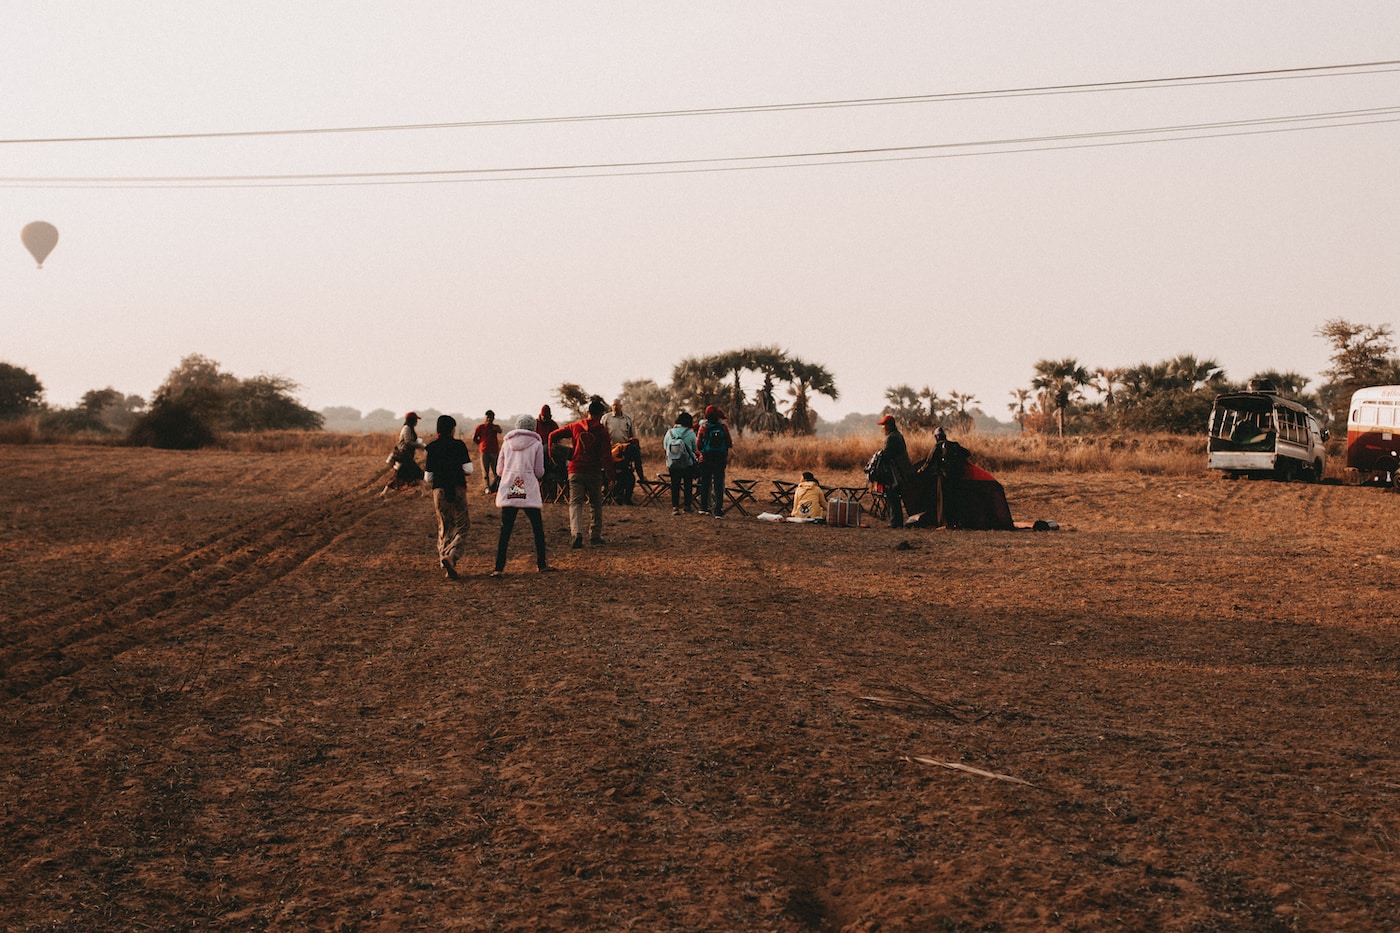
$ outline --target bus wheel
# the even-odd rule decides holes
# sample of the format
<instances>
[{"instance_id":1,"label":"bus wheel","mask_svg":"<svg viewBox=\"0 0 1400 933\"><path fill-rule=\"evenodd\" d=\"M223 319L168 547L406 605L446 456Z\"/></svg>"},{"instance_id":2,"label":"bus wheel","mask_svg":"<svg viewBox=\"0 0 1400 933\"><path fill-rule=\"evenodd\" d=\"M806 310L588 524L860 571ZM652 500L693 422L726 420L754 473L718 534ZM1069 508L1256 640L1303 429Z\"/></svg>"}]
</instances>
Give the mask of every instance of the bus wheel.
<instances>
[{"instance_id":1,"label":"bus wheel","mask_svg":"<svg viewBox=\"0 0 1400 933\"><path fill-rule=\"evenodd\" d=\"M1295 462L1289 459L1284 459L1279 461L1275 469L1275 476L1278 481L1286 483L1291 481L1295 478L1297 471L1297 466Z\"/></svg>"}]
</instances>

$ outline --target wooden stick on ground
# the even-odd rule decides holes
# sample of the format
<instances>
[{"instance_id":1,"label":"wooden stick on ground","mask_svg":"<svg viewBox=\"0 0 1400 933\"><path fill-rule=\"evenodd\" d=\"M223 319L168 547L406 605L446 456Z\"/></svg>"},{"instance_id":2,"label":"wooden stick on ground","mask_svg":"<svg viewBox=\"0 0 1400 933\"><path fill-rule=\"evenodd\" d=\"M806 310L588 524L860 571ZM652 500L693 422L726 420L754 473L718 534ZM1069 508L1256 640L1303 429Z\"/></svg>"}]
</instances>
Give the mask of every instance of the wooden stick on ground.
<instances>
[{"instance_id":1,"label":"wooden stick on ground","mask_svg":"<svg viewBox=\"0 0 1400 933\"><path fill-rule=\"evenodd\" d=\"M992 772L954 762L947 762L921 756L906 757L905 760L961 771L988 778L1022 785L1032 787L1036 786L1027 781L1009 775Z\"/></svg>"}]
</instances>

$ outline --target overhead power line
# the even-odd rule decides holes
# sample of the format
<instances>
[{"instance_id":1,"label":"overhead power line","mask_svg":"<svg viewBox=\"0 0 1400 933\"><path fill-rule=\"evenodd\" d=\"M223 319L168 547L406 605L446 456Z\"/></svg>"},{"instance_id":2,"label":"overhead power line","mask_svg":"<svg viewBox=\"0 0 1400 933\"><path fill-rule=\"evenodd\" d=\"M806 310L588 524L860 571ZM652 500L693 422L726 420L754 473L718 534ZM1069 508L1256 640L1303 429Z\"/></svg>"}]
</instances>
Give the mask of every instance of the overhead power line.
<instances>
[{"instance_id":1,"label":"overhead power line","mask_svg":"<svg viewBox=\"0 0 1400 933\"><path fill-rule=\"evenodd\" d=\"M708 108L624 112L490 120L236 131L0 139L0 145L151 141L414 131L726 115L848 108L1132 90L1141 90L1211 84L1341 77L1389 73L1400 70L1400 60L1379 61L1293 68L1191 75L1106 82L1036 86L975 91Z\"/></svg>"},{"instance_id":2,"label":"overhead power line","mask_svg":"<svg viewBox=\"0 0 1400 933\"><path fill-rule=\"evenodd\" d=\"M794 152L739 156L662 160L401 171L253 175L0 178L0 187L271 187L435 183L712 172L991 155L1059 149L1086 148L1310 130L1400 122L1400 106L1070 134L1018 137L909 146Z\"/></svg>"}]
</instances>

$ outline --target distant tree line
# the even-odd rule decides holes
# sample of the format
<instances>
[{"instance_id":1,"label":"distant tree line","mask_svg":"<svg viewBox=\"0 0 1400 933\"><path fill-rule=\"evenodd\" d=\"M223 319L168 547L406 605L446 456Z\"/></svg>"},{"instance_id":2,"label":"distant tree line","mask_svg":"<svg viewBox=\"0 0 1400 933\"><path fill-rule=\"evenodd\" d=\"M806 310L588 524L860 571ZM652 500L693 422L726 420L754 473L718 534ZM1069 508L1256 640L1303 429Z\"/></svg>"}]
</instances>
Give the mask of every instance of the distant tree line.
<instances>
[{"instance_id":1,"label":"distant tree line","mask_svg":"<svg viewBox=\"0 0 1400 933\"><path fill-rule=\"evenodd\" d=\"M1136 431L1191 434L1203 431L1213 400L1220 393L1265 386L1305 404L1335 433L1344 426L1351 394L1363 386L1400 383L1400 361L1390 326L1357 324L1339 318L1327 321L1314 332L1329 346L1329 366L1315 394L1306 391L1309 380L1298 373L1268 370L1234 383L1216 360L1184 354L1156 363L1090 369L1074 358L1037 360L1028 387L1013 389L1008 409L1022 431L1060 434ZM0 421L37 416L42 430L68 433L85 432L123 436L132 443L165 448L192 448L210 444L219 433L323 429L329 416L336 430L393 431L402 416L380 408L364 416L352 408L309 411L294 396L298 384L278 376L236 377L200 354L185 356L148 402L109 387L87 391L74 409L48 407L41 382L24 368L0 361ZM624 382L619 398L642 434L661 435L682 408L698 415L711 403L724 409L732 430L807 435L815 433L819 416L810 408L813 396L839 397L833 376L824 366L804 360L774 346L756 346L706 356L686 357L673 367L669 386L647 379ZM894 414L909 427L972 430L979 419L991 425L971 394L900 384L886 389L883 413ZM579 418L593 394L573 382L555 388L562 416ZM424 409L419 414L431 421L438 413Z\"/></svg>"},{"instance_id":2,"label":"distant tree line","mask_svg":"<svg viewBox=\"0 0 1400 933\"><path fill-rule=\"evenodd\" d=\"M1332 318L1314 332L1329 344L1329 368L1323 372L1325 380L1314 394L1306 391L1309 379L1297 373L1269 370L1256 373L1243 382L1231 381L1217 361L1184 354L1156 363L1089 369L1073 358L1037 360L1029 388L1014 389L1008 408L1024 431L1047 434L1125 432L1200 433L1205 427L1214 398L1221 393L1265 388L1294 399L1315 413L1323 425L1336 433L1345 427L1351 394L1363 386L1400 383L1400 361L1389 325L1360 325Z\"/></svg>"},{"instance_id":3,"label":"distant tree line","mask_svg":"<svg viewBox=\"0 0 1400 933\"><path fill-rule=\"evenodd\" d=\"M197 353L183 358L148 403L140 396L123 394L110 387L86 392L77 406L70 409L52 409L45 403L42 383L25 369L0 362L0 419L34 416L44 432L70 434L79 432L123 436L131 444L169 449L193 449L211 444L218 434L275 430L309 430L322 428L323 416L304 407L291 395L299 386L287 378L265 375L242 379L220 369L219 364Z\"/></svg>"},{"instance_id":4,"label":"distant tree line","mask_svg":"<svg viewBox=\"0 0 1400 933\"><path fill-rule=\"evenodd\" d=\"M918 429L931 429L940 427L965 433L973 432L976 424L976 415L981 414L980 410L968 407L977 400L972 394L950 391L946 398L928 386L916 389L906 383L886 388L885 393L886 404L881 413L895 416L901 426Z\"/></svg>"}]
</instances>

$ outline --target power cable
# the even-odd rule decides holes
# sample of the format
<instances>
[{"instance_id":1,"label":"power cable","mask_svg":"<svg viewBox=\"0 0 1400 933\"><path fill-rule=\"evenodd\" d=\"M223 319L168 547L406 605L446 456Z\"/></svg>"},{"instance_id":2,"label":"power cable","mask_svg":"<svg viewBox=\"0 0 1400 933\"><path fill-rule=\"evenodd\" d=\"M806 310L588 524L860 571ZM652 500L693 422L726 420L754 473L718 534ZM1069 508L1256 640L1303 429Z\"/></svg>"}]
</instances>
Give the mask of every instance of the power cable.
<instances>
[{"instance_id":1,"label":"power cable","mask_svg":"<svg viewBox=\"0 0 1400 933\"><path fill-rule=\"evenodd\" d=\"M291 129L125 135L0 139L0 145L150 141L390 132L531 125L780 112L974 100L1151 89L1229 83L1384 74L1400 70L1400 59L1372 62L1115 81L917 95L691 109L590 114L534 118Z\"/></svg>"},{"instance_id":2,"label":"power cable","mask_svg":"<svg viewBox=\"0 0 1400 933\"><path fill-rule=\"evenodd\" d=\"M522 176L510 180L711 172L747 168L769 168L914 160L958 156L987 155L1262 134L1400 122L1400 106L1084 133L1021 137L897 147L881 147L706 158L436 170L258 175L0 178L0 187L58 187L68 185L95 187L285 187L296 186L499 180L504 176ZM1134 140L1129 137L1161 137L1170 134L1190 134Z\"/></svg>"}]
</instances>

